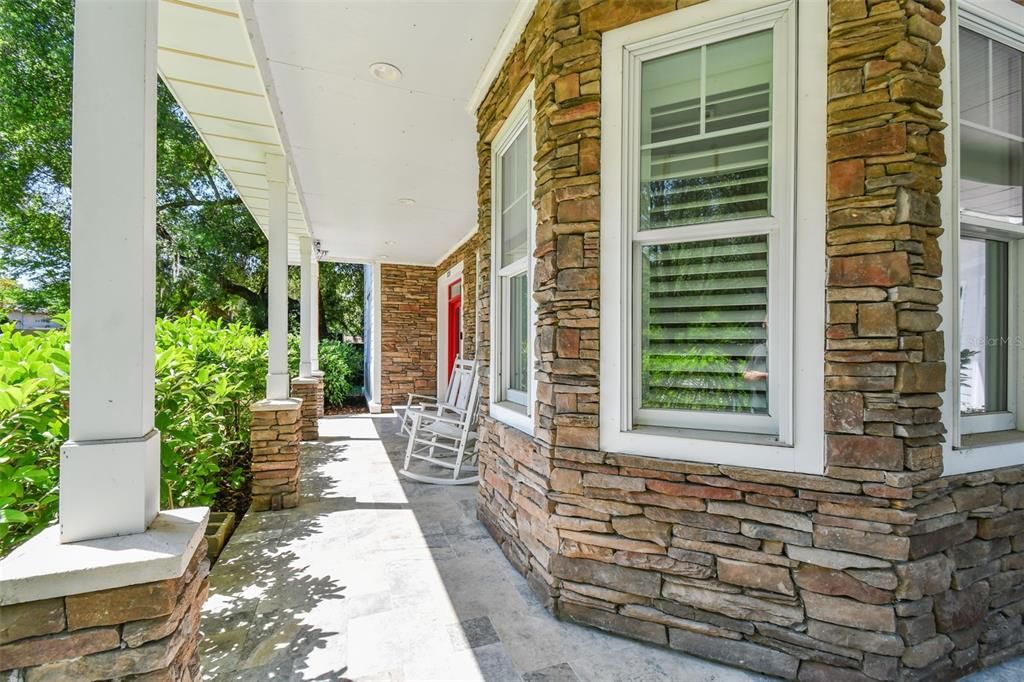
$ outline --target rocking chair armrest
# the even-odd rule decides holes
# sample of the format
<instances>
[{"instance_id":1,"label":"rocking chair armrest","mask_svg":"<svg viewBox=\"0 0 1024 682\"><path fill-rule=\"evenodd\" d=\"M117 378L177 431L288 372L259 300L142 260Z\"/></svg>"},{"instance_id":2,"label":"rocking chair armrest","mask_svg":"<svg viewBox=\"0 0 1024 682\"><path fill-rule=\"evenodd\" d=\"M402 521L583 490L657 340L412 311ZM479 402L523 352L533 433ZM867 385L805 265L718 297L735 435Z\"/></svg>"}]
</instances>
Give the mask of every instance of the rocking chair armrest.
<instances>
[{"instance_id":1,"label":"rocking chair armrest","mask_svg":"<svg viewBox=\"0 0 1024 682\"><path fill-rule=\"evenodd\" d=\"M433 402L439 402L438 396L434 396L422 394L409 393L408 396L407 404L411 403L413 398L418 398L432 401Z\"/></svg>"},{"instance_id":2,"label":"rocking chair armrest","mask_svg":"<svg viewBox=\"0 0 1024 682\"><path fill-rule=\"evenodd\" d=\"M417 405L412 405L405 408L410 415L416 413L431 417L440 413L444 408L443 404L415 404Z\"/></svg>"},{"instance_id":3,"label":"rocking chair armrest","mask_svg":"<svg viewBox=\"0 0 1024 682\"><path fill-rule=\"evenodd\" d=\"M414 416L414 420L417 415L420 419L420 424L425 425L427 421L432 422L440 422L460 426L464 425L464 420L440 416L436 414L430 414L425 412L417 411Z\"/></svg>"}]
</instances>

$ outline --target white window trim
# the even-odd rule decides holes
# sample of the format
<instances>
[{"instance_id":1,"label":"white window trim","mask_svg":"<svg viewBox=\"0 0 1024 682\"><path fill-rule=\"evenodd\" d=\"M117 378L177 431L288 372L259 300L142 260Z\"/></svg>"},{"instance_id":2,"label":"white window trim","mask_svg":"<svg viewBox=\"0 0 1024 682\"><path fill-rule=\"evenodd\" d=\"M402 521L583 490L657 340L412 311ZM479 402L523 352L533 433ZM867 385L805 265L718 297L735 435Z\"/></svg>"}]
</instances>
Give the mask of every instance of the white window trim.
<instances>
[{"instance_id":1,"label":"white window trim","mask_svg":"<svg viewBox=\"0 0 1024 682\"><path fill-rule=\"evenodd\" d=\"M534 369L536 365L536 303L532 297L534 279L533 254L535 246L536 214L533 203L536 186L534 117L534 84L530 83L491 143L491 283L491 357L489 413L492 418L532 435L534 431L536 376ZM528 209L527 252L524 258L504 268L500 268L501 242L499 233L500 223L500 167L501 155L524 128L528 131L529 157L531 164ZM524 405L502 398L505 391L503 378L508 372L508 354L501 350L501 340L508 337L502 308L508 296L507 278L503 275L522 269L524 260L531 313L527 335L530 341L528 353L529 377Z\"/></svg>"},{"instance_id":2,"label":"white window trim","mask_svg":"<svg viewBox=\"0 0 1024 682\"><path fill-rule=\"evenodd\" d=\"M819 474L824 471L824 451L825 205L826 78L828 22L826 4L812 0L767 1L762 0L712 0L604 33L602 51L602 138L609 142L602 145L601 315L601 449L614 452ZM709 42L725 35L750 32L751 22L768 17L780 17L788 13L791 31L800 37L789 42L788 59L777 59L775 77L786 81L790 99L788 130L794 130L794 116L800 119L800 137L811 143L796 146L796 136L786 136L795 149L784 155L796 161L793 186L805 189L787 204L788 215L779 215L781 220L793 219L788 248L795 266L783 274L782 287L793 296L775 306L791 311L791 325L784 312L772 322L792 336L792 365L782 386L791 386L792 396L778 394L776 401L796 407L780 419L780 438L647 427L631 430L629 370L632 359L622 330L630 328L629 296L622 296L630 269L632 247L623 211L637 171L622 166L627 156L624 116L623 73L633 60L626 48L674 40L685 30L685 38ZM687 238L700 238L701 226L694 226Z\"/></svg>"},{"instance_id":3,"label":"white window trim","mask_svg":"<svg viewBox=\"0 0 1024 682\"><path fill-rule=\"evenodd\" d=\"M442 396L446 394L448 382L448 318L449 288L455 281L463 279L464 261L459 261L437 279L437 382L438 390L437 395ZM464 341L464 307L463 314L460 320L460 331L463 337L460 341L460 357L464 357L465 352ZM465 284L463 280L463 306L465 302Z\"/></svg>"},{"instance_id":4,"label":"white window trim","mask_svg":"<svg viewBox=\"0 0 1024 682\"><path fill-rule=\"evenodd\" d=\"M960 0L950 7L948 29L944 31L940 45L947 56L947 66L942 75L942 88L948 95L942 108L943 119L950 124L945 137L947 162L941 195L942 221L947 228L939 240L943 254L943 302L939 309L942 316L947 370L946 390L943 394L942 421L950 427L943 449L944 475L952 475L1015 465L1024 463L1024 441L974 446L963 446L959 394L959 334L958 277L960 226L959 197L959 57L956 40L961 24L999 41L1024 49L1024 8L1010 0ZM1010 274L1010 285L1020 291L1024 281L1024 240L1017 240L1011 249L1011 264L1016 259L1016 266ZM1024 336L1024 296L1019 295L1010 316L1018 337ZM1024 381L1018 380L1016 400L1017 430L1024 430ZM1018 376L1024 364L1024 344L1017 344L1018 352L1010 360L1011 373L1015 365ZM1011 338L1015 330L1011 327Z\"/></svg>"}]
</instances>

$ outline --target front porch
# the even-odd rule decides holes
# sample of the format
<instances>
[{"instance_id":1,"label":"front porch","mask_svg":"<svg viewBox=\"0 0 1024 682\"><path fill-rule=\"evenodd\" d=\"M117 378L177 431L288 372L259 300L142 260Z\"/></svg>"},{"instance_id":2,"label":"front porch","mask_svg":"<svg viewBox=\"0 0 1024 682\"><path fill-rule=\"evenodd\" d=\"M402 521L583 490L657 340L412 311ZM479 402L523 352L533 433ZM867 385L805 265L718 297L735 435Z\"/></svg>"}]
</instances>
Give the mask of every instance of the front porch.
<instances>
[{"instance_id":1,"label":"front porch","mask_svg":"<svg viewBox=\"0 0 1024 682\"><path fill-rule=\"evenodd\" d=\"M400 12L382 3L280 3L93 0L76 4L70 431L61 459L60 525L26 544L0 570L0 604L26 622L4 667L27 679L113 679L152 674L173 680L214 679L752 680L727 664L802 682L949 681L1024 653L1024 403L1021 288L1024 260L1020 205L985 206L984 230L960 236L957 180L1020 192L1020 180L978 174L959 159L956 62L958 9L937 0L655 0L448 2ZM154 95L158 71L268 239L267 396L252 407L253 507L207 582L202 537L208 510L160 511L161 437L154 410ZM409 392L434 393L457 355L478 362L480 485L452 490L403 482L395 475L403 444L389 415L318 420L317 272L320 259L366 263L372 280L365 294L369 409L386 411ZM992 326L975 340L958 326L959 241L991 240ZM965 0L961 19L994 49L1024 52L1024 37ZM973 345L1008 347L986 370L986 411L961 399ZM301 268L298 380L288 366L288 265ZM188 514L169 547L135 548ZM1020 659L974 679L1021 679ZM1024 28L1024 8L999 0L1000 11ZM558 621L552 614L644 643ZM206 639L195 656L200 607ZM126 564L124 548L149 552Z\"/></svg>"},{"instance_id":2,"label":"front porch","mask_svg":"<svg viewBox=\"0 0 1024 682\"><path fill-rule=\"evenodd\" d=\"M206 680L479 680L539 682L568 682L578 680L710 681L759 680L768 678L558 620L546 610L477 519L476 487L427 486L397 476L405 443L391 415L354 415L320 420L320 441L302 445L301 504L295 509L246 515L210 575L210 597L203 608L201 658ZM971 676L973 682L1006 682L1024 677L1024 658Z\"/></svg>"},{"instance_id":3,"label":"front porch","mask_svg":"<svg viewBox=\"0 0 1024 682\"><path fill-rule=\"evenodd\" d=\"M303 444L300 506L294 509L246 515L211 572L210 596L204 607L200 651L205 679L214 680L473 680L567 682L575 680L757 680L766 678L557 620L543 606L476 518L476 486L454 487L430 486L408 481L397 476L405 444L391 415L359 415L321 419L319 442Z\"/></svg>"}]
</instances>

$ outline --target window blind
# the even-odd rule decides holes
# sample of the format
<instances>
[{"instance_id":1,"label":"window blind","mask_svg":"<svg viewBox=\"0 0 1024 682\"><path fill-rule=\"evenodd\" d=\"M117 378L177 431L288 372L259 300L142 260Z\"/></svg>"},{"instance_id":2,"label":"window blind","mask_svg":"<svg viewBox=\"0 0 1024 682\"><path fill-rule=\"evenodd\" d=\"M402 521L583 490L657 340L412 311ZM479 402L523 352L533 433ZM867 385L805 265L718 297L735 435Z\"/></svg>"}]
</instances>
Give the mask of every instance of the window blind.
<instances>
[{"instance_id":1,"label":"window blind","mask_svg":"<svg viewBox=\"0 0 1024 682\"><path fill-rule=\"evenodd\" d=\"M767 347L768 249L766 235L641 246L641 408L768 414L768 351Z\"/></svg>"},{"instance_id":2,"label":"window blind","mask_svg":"<svg viewBox=\"0 0 1024 682\"><path fill-rule=\"evenodd\" d=\"M644 64L642 91L641 200L640 230L767 216L770 208L772 32L764 31L656 59Z\"/></svg>"}]
</instances>

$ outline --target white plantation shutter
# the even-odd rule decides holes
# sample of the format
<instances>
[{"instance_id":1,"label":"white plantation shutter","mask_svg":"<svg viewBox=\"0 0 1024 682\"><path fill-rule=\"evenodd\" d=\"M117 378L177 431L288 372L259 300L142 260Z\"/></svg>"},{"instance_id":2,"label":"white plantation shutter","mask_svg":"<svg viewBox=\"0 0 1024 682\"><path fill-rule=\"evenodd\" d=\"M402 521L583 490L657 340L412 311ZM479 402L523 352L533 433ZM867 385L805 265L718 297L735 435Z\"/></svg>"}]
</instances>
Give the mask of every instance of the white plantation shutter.
<instances>
[{"instance_id":1,"label":"white plantation shutter","mask_svg":"<svg viewBox=\"0 0 1024 682\"><path fill-rule=\"evenodd\" d=\"M682 243L644 246L641 251L641 315L642 365L641 408L766 414L768 410L768 381L744 378L745 370L767 372L768 241L764 235Z\"/></svg>"}]
</instances>

